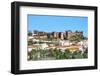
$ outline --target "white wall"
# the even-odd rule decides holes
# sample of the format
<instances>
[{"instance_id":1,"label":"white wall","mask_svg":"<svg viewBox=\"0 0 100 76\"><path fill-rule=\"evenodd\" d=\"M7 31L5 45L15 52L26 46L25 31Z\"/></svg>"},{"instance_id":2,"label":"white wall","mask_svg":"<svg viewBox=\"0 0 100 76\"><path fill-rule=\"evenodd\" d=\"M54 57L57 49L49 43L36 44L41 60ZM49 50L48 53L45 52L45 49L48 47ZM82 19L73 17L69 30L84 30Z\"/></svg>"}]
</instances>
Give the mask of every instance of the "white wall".
<instances>
[{"instance_id":1,"label":"white wall","mask_svg":"<svg viewBox=\"0 0 100 76\"><path fill-rule=\"evenodd\" d=\"M11 45L10 47L11 42L10 38L11 34L10 32L11 28L11 14L10 16L11 12L11 5L10 7L11 2L15 1L13 0L1 0L0 5L0 76L14 76L14 75L10 73L10 59L11 47L10 49ZM21 1L39 2L52 3L67 4L81 5L85 5L98 6L98 8L99 14L100 12L100 0L20 0ZM56 76L54 75L59 76L67 76L65 75L70 76L75 76L73 75L81 76L85 76L90 75L88 76L94 75L92 76L96 75L94 76L99 76L100 72L100 68L97 70L93 70L77 71L69 71L61 72L45 73L35 74L34 75L35 76ZM99 61L99 68L100 66L100 51L97 53L99 53L98 59ZM28 74L27 74L24 76L30 76L34 74ZM98 23L100 19L100 14L98 16ZM98 42L100 42L100 36L99 34L99 38ZM98 27L99 29L100 27L100 26ZM100 24L99 22L98 25ZM100 29L99 32L100 34ZM17 0L15 0L17 1L19 1ZM100 48L98 49L100 50ZM23 76L22 74L21 76ZM100 43L99 44L100 46Z\"/></svg>"}]
</instances>

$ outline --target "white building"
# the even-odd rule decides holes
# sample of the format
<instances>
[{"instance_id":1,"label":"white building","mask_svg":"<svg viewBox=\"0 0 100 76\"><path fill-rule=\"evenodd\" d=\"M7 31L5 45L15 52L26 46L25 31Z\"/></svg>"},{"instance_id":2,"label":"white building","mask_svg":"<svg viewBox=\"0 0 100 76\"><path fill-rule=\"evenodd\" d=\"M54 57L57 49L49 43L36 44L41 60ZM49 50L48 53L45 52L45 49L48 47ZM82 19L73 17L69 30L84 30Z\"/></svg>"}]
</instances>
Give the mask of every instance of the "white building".
<instances>
[{"instance_id":1,"label":"white building","mask_svg":"<svg viewBox=\"0 0 100 76\"><path fill-rule=\"evenodd\" d=\"M79 50L83 52L88 48L88 40L84 40L79 42L78 43L79 47L80 45Z\"/></svg>"},{"instance_id":2,"label":"white building","mask_svg":"<svg viewBox=\"0 0 100 76\"><path fill-rule=\"evenodd\" d=\"M61 40L60 42L59 40L59 45L62 46L69 46L70 44L70 42L69 41Z\"/></svg>"},{"instance_id":3,"label":"white building","mask_svg":"<svg viewBox=\"0 0 100 76\"><path fill-rule=\"evenodd\" d=\"M33 39L33 36L28 36L29 41L31 39Z\"/></svg>"},{"instance_id":4,"label":"white building","mask_svg":"<svg viewBox=\"0 0 100 76\"><path fill-rule=\"evenodd\" d=\"M45 43L39 45L40 47L40 49L44 49L48 47L49 46Z\"/></svg>"}]
</instances>

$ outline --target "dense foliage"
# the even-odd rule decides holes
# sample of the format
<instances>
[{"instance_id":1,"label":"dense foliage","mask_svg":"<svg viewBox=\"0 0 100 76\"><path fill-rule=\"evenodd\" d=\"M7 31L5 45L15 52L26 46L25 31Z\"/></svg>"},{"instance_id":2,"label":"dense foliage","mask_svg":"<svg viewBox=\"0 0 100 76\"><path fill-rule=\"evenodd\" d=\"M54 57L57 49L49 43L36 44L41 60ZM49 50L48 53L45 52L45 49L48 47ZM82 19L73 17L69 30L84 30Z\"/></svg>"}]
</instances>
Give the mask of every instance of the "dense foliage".
<instances>
[{"instance_id":1,"label":"dense foliage","mask_svg":"<svg viewBox=\"0 0 100 76\"><path fill-rule=\"evenodd\" d=\"M87 58L88 56L88 50L87 49L83 52L82 52L78 50L74 52L70 52L68 49L64 50L58 49L54 48L56 49L44 49L46 50L38 49L32 49L32 51L28 52L28 60L49 60L62 59L81 59L79 58L83 59L81 58Z\"/></svg>"}]
</instances>

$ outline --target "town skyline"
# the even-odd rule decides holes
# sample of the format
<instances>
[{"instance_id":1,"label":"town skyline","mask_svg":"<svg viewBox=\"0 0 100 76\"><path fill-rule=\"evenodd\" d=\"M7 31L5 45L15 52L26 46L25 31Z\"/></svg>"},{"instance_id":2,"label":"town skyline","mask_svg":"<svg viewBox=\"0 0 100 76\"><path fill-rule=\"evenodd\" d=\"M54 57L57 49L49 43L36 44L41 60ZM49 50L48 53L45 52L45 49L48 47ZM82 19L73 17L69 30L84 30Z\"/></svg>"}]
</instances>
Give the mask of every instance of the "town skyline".
<instances>
[{"instance_id":1,"label":"town skyline","mask_svg":"<svg viewBox=\"0 0 100 76\"><path fill-rule=\"evenodd\" d=\"M63 32L68 31L77 32L75 31L82 32L84 31L77 31L79 30L74 31L70 30L58 31L52 31L48 32L50 31L46 31L42 30L44 31L40 30L37 30L37 31L46 32L50 33L51 32ZM36 30L36 29L31 31L29 30L27 31L31 32L36 31Z\"/></svg>"},{"instance_id":2,"label":"town skyline","mask_svg":"<svg viewBox=\"0 0 100 76\"><path fill-rule=\"evenodd\" d=\"M47 33L54 33L52 32L58 33L62 33L69 32L69 31L73 33L78 32L82 33L84 37L85 37L88 38L85 36L84 36L83 31L77 31L79 30L73 31L69 30L61 31L55 31L49 32L37 30L34 30L32 31L27 31L30 32L33 34L34 34L34 31L35 31Z\"/></svg>"},{"instance_id":3,"label":"town skyline","mask_svg":"<svg viewBox=\"0 0 100 76\"><path fill-rule=\"evenodd\" d=\"M52 32L62 32L70 30L73 32L78 31L82 31L84 36L87 37L88 37L88 18L86 17L75 17L61 16L44 16L40 15L42 16L34 15L28 15L28 31L34 32L32 31L35 30L46 32L49 32L47 33Z\"/></svg>"}]
</instances>

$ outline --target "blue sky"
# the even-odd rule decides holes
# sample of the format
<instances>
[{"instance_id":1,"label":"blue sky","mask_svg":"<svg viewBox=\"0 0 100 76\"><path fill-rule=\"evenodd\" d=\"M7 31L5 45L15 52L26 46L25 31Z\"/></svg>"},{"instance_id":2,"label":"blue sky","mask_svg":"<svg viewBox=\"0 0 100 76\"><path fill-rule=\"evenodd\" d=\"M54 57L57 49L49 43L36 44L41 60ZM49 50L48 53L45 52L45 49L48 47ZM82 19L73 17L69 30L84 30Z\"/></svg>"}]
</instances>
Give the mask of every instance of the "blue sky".
<instances>
[{"instance_id":1,"label":"blue sky","mask_svg":"<svg viewBox=\"0 0 100 76\"><path fill-rule=\"evenodd\" d=\"M88 17L84 17L72 16L52 16L48 15L50 16L46 15L28 15L28 31L38 30L39 31L51 32L55 31L56 32L63 32L69 30L74 31L78 30L79 31L83 31L84 36L86 36L87 38L88 34Z\"/></svg>"}]
</instances>

